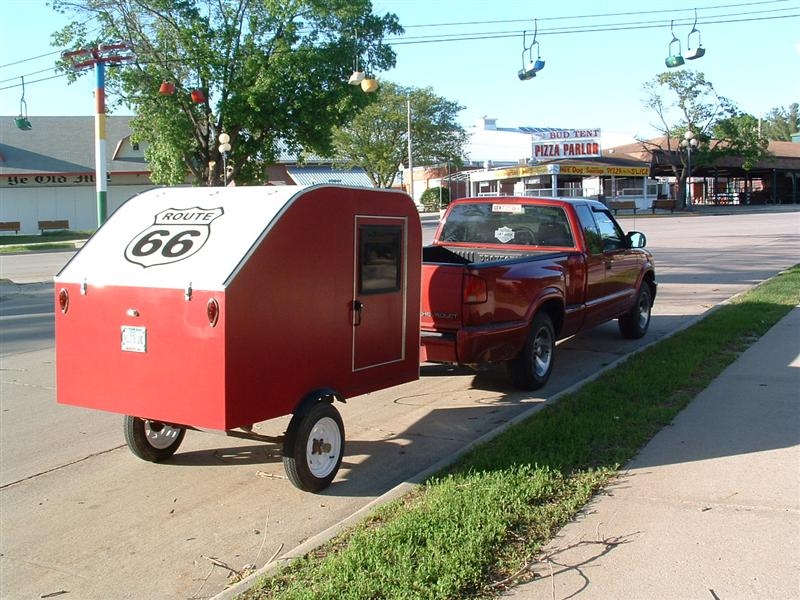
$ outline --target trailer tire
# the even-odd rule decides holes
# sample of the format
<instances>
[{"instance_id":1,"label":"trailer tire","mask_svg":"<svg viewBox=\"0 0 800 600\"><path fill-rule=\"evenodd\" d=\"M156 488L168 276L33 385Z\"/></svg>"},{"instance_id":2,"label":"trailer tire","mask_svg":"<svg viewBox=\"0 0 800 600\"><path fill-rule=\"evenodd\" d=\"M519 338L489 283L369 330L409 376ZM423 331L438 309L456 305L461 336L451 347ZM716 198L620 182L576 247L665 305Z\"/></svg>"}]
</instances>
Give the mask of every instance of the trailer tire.
<instances>
[{"instance_id":1,"label":"trailer tire","mask_svg":"<svg viewBox=\"0 0 800 600\"><path fill-rule=\"evenodd\" d=\"M343 459L345 434L343 422L338 410L328 401L320 401L304 414L294 414L289 424L283 444L283 461L285 470L291 483L301 490L309 492L319 492L330 485L337 473Z\"/></svg>"},{"instance_id":2,"label":"trailer tire","mask_svg":"<svg viewBox=\"0 0 800 600\"><path fill-rule=\"evenodd\" d=\"M133 454L143 460L151 462L159 462L165 460L174 454L182 442L186 432L185 428L125 415L124 420L124 435L126 443Z\"/></svg>"},{"instance_id":3,"label":"trailer tire","mask_svg":"<svg viewBox=\"0 0 800 600\"><path fill-rule=\"evenodd\" d=\"M618 318L618 324L621 335L625 338L630 339L640 339L645 335L648 329L651 318L652 301L650 289L647 283L643 282L638 292L636 301L630 311Z\"/></svg>"},{"instance_id":4,"label":"trailer tire","mask_svg":"<svg viewBox=\"0 0 800 600\"><path fill-rule=\"evenodd\" d=\"M555 353L555 331L550 316L543 312L538 312L533 319L526 342L519 355L507 363L508 372L514 385L519 389L528 390L538 390L547 383L553 368Z\"/></svg>"}]
</instances>

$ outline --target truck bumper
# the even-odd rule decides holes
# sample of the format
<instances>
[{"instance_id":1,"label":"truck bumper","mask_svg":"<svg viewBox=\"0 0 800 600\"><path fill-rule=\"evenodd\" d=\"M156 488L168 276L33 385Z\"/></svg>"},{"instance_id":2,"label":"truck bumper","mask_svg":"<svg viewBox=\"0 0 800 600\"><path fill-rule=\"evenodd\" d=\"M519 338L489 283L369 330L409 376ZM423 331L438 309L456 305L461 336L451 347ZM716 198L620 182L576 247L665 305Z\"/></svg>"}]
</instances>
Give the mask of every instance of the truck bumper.
<instances>
[{"instance_id":1,"label":"truck bumper","mask_svg":"<svg viewBox=\"0 0 800 600\"><path fill-rule=\"evenodd\" d=\"M528 334L528 322L520 321L487 326L463 328L454 332L421 331L420 362L438 362L464 364L474 364L500 362L512 359L521 351Z\"/></svg>"}]
</instances>

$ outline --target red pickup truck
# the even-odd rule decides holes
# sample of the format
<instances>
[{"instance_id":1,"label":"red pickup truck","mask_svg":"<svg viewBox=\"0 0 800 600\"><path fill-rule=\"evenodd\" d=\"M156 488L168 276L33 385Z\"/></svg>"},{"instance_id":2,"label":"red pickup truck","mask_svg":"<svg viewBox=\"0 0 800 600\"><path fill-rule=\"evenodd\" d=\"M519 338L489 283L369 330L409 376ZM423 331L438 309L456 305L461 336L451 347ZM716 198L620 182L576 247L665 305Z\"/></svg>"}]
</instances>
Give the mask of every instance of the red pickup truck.
<instances>
[{"instance_id":1,"label":"red pickup truck","mask_svg":"<svg viewBox=\"0 0 800 600\"><path fill-rule=\"evenodd\" d=\"M604 204L593 200L522 197L481 197L455 200L440 222L432 245L423 248L421 316L421 361L475 365L505 362L514 385L522 389L537 389L545 385L553 369L556 341L616 318L621 334L627 338L640 338L646 334L657 289L652 254L644 248L646 240L642 232L625 233Z\"/></svg>"}]
</instances>

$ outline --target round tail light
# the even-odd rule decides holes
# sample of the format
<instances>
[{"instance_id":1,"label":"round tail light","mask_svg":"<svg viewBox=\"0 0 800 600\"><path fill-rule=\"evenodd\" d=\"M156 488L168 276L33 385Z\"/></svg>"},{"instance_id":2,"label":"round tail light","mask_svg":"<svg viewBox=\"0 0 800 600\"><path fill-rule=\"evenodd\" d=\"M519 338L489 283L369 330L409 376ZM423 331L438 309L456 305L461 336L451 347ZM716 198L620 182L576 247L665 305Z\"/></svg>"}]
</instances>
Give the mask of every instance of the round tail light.
<instances>
[{"instance_id":1,"label":"round tail light","mask_svg":"<svg viewBox=\"0 0 800 600\"><path fill-rule=\"evenodd\" d=\"M217 300L212 298L208 301L206 309L209 323L212 327L216 326L219 316L219 304Z\"/></svg>"},{"instance_id":2,"label":"round tail light","mask_svg":"<svg viewBox=\"0 0 800 600\"><path fill-rule=\"evenodd\" d=\"M69 296L68 292L66 288L61 288L58 293L58 303L62 314L66 313L69 307Z\"/></svg>"}]
</instances>

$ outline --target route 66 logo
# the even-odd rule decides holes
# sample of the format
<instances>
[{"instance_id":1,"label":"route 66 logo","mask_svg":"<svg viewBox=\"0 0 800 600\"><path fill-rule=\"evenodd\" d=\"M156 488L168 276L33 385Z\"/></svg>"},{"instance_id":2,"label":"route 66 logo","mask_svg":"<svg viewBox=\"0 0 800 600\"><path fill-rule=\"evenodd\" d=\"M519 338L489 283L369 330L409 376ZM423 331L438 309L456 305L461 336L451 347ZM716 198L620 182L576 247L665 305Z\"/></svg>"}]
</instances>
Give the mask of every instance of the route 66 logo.
<instances>
[{"instance_id":1,"label":"route 66 logo","mask_svg":"<svg viewBox=\"0 0 800 600\"><path fill-rule=\"evenodd\" d=\"M192 256L201 249L209 237L211 222L224 214L223 207L209 209L195 207L180 209L169 208L156 214L153 225L140 232L130 241L125 250L125 257L128 261L146 267L174 263Z\"/></svg>"}]
</instances>

